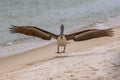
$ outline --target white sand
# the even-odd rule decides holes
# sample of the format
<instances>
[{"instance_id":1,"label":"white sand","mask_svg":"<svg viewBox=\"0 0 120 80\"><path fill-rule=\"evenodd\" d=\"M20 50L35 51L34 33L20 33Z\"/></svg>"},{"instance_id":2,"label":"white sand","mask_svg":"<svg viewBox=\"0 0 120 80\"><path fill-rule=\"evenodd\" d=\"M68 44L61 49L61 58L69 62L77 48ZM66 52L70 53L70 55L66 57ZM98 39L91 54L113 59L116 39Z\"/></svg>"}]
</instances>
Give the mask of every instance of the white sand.
<instances>
[{"instance_id":1,"label":"white sand","mask_svg":"<svg viewBox=\"0 0 120 80\"><path fill-rule=\"evenodd\" d=\"M91 49L83 52L79 52L68 54L63 55L65 56L60 56L53 58L54 59L49 61L43 62L37 62L26 66L21 69L20 69L13 71L0 75L0 79L3 80L120 80L120 45L120 41L109 44L97 47Z\"/></svg>"}]
</instances>

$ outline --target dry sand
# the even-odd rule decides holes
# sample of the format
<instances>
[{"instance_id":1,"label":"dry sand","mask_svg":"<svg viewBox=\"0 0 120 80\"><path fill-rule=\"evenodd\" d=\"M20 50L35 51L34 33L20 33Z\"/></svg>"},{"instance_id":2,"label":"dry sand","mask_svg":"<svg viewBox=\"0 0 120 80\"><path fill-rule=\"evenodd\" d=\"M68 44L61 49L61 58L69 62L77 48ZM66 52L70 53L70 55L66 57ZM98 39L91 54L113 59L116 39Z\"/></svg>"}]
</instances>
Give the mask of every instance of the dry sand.
<instances>
[{"instance_id":1,"label":"dry sand","mask_svg":"<svg viewBox=\"0 0 120 80\"><path fill-rule=\"evenodd\" d=\"M83 41L79 42L69 41L67 46L66 53L64 54L55 54L56 50L56 44L55 42L47 45L40 48L35 49L19 54L0 59L0 80L120 80L120 40L120 27L118 27L120 25L114 25L117 27L112 30L116 31L115 32L113 37L106 37L88 40L89 41ZM109 26L109 24L107 23L108 25L106 26Z\"/></svg>"},{"instance_id":2,"label":"dry sand","mask_svg":"<svg viewBox=\"0 0 120 80\"><path fill-rule=\"evenodd\" d=\"M91 49L84 52L79 52L68 54L65 56L57 57L49 61L43 62L42 63L38 61L39 62L35 62L32 64L27 65L20 69L8 72L0 75L0 80L120 80L120 45L120 41L119 41L117 42L116 42L102 46L96 47Z\"/></svg>"}]
</instances>

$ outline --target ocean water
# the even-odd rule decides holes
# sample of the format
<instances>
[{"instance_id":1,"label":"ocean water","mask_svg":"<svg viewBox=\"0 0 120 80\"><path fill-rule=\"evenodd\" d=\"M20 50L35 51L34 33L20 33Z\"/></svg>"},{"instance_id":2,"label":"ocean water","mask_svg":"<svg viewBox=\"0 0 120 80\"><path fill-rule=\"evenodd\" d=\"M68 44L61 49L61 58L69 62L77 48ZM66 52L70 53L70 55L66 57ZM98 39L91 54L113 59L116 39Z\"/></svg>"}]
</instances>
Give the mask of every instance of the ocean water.
<instances>
[{"instance_id":1,"label":"ocean water","mask_svg":"<svg viewBox=\"0 0 120 80\"><path fill-rule=\"evenodd\" d=\"M36 26L43 29L50 31L54 33L59 34L59 28L61 24L64 24L66 33L70 31L84 26L85 25L86 25L97 22L102 22L106 21L110 18L120 16L120 0L0 0L0 44L7 43L13 41L18 41L22 39L28 39L32 37L30 37L18 34L16 34L14 35L9 32L9 27L10 29L11 25L21 25L19 26L25 25L29 25Z\"/></svg>"}]
</instances>

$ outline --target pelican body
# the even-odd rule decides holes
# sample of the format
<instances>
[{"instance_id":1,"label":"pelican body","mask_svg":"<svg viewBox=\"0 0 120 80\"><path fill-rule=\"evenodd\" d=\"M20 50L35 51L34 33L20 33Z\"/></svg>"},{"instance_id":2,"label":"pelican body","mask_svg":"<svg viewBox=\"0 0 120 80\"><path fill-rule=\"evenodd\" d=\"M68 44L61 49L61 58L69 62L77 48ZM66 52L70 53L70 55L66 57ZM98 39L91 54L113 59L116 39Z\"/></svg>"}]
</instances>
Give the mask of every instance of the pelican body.
<instances>
[{"instance_id":1,"label":"pelican body","mask_svg":"<svg viewBox=\"0 0 120 80\"><path fill-rule=\"evenodd\" d=\"M64 48L63 52L62 53L66 52L65 51L66 46L67 44L67 40L64 34L64 27L65 26L61 25L61 29L60 34L57 39L58 48L57 49L57 53L59 53L59 46L63 46Z\"/></svg>"},{"instance_id":2,"label":"pelican body","mask_svg":"<svg viewBox=\"0 0 120 80\"><path fill-rule=\"evenodd\" d=\"M10 27L10 32L13 33L18 33L26 35L31 36L37 37L45 40L51 40L51 38L53 38L57 40L57 45L58 45L57 49L57 53L65 53L65 51L67 43L68 40L81 41L83 41L96 38L103 37L109 37L113 36L113 32L112 29L107 29L103 30L97 29L89 29L73 33L65 35L64 32L64 25L62 24L60 28L61 30L60 29L60 34L58 35L55 34L45 30L38 28L34 26L18 26L12 25L11 29ZM59 46L64 47L63 51L61 52L59 52L59 47L61 47Z\"/></svg>"}]
</instances>

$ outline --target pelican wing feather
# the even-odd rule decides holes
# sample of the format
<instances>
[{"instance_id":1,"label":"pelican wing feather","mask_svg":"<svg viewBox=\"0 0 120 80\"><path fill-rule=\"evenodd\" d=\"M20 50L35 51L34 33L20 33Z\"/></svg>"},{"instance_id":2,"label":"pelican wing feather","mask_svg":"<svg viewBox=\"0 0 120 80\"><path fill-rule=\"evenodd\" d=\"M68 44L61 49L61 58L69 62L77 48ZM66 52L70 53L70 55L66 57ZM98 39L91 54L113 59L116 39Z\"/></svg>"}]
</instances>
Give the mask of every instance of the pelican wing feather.
<instances>
[{"instance_id":1,"label":"pelican wing feather","mask_svg":"<svg viewBox=\"0 0 120 80\"><path fill-rule=\"evenodd\" d=\"M10 27L10 32L13 33L18 33L30 36L38 37L43 39L46 40L51 40L51 38L55 38L56 39L58 35L56 35L50 32L44 30L36 27L34 26L16 26L12 25L11 29Z\"/></svg>"},{"instance_id":2,"label":"pelican wing feather","mask_svg":"<svg viewBox=\"0 0 120 80\"><path fill-rule=\"evenodd\" d=\"M113 32L112 29L107 29L103 30L97 29L88 29L86 30L82 30L84 31L77 32L67 35L66 36L67 40L69 40L73 39L75 41L80 41L87 40L95 38L103 37L108 36L113 36Z\"/></svg>"}]
</instances>

